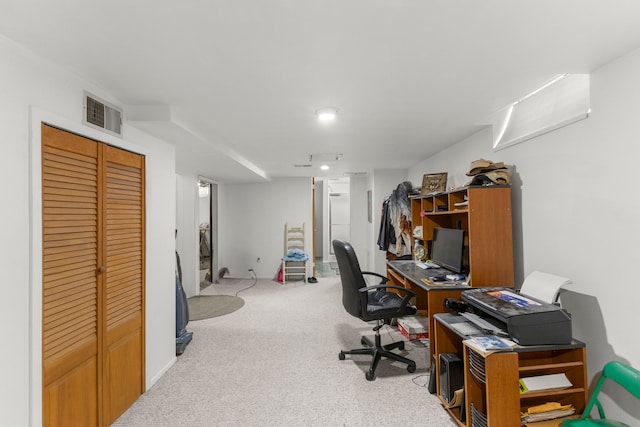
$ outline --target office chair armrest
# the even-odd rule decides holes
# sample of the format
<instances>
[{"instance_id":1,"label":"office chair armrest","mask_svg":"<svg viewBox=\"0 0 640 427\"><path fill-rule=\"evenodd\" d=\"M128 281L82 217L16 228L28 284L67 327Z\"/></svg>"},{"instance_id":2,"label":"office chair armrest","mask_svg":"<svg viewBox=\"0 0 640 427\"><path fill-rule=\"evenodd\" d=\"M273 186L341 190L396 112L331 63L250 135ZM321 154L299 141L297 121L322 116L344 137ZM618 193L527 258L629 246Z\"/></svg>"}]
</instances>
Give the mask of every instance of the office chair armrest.
<instances>
[{"instance_id":1,"label":"office chair armrest","mask_svg":"<svg viewBox=\"0 0 640 427\"><path fill-rule=\"evenodd\" d=\"M377 285L373 285L364 287L359 289L359 292L364 293L365 293L370 290L379 289L395 289L403 292L404 293L408 294L409 298L415 296L415 292L407 288L401 286L385 284L379 284Z\"/></svg>"},{"instance_id":2,"label":"office chair armrest","mask_svg":"<svg viewBox=\"0 0 640 427\"><path fill-rule=\"evenodd\" d=\"M376 289L394 289L400 291L405 294L401 302L401 307L405 307L409 305L410 300L415 296L415 292L407 288L395 285L381 284L360 288L359 291L361 296L361 300L363 307L366 307L368 303L368 291Z\"/></svg>"},{"instance_id":3,"label":"office chair armrest","mask_svg":"<svg viewBox=\"0 0 640 427\"><path fill-rule=\"evenodd\" d=\"M383 284L388 282L388 278L385 276L378 273L366 271L361 271L362 275L370 275L375 276L381 279L381 282L379 283Z\"/></svg>"}]
</instances>

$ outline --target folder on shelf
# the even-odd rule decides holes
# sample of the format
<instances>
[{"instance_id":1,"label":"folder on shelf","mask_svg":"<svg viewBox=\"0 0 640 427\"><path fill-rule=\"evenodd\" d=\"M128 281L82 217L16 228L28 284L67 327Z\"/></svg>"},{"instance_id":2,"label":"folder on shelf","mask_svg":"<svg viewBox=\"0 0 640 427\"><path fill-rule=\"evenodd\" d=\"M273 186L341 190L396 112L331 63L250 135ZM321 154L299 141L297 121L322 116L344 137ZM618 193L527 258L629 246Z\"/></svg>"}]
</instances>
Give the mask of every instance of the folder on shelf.
<instances>
[{"instance_id":1,"label":"folder on shelf","mask_svg":"<svg viewBox=\"0 0 640 427\"><path fill-rule=\"evenodd\" d=\"M571 387L572 383L568 379L564 373L560 373L556 374L552 374L522 378L519 381L520 392L523 393L547 390L562 389Z\"/></svg>"}]
</instances>

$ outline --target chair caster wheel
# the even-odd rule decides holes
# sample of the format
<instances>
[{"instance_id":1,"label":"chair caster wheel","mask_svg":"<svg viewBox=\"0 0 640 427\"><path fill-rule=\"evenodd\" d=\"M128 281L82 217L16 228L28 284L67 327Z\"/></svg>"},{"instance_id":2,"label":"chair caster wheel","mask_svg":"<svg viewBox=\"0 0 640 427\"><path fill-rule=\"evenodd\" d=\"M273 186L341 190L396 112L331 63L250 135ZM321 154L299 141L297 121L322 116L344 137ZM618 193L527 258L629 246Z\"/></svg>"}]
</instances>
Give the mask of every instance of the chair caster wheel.
<instances>
[{"instance_id":1,"label":"chair caster wheel","mask_svg":"<svg viewBox=\"0 0 640 427\"><path fill-rule=\"evenodd\" d=\"M414 362L413 364L409 364L407 367L407 371L410 373L411 373L415 372L416 368L416 366Z\"/></svg>"},{"instance_id":2,"label":"chair caster wheel","mask_svg":"<svg viewBox=\"0 0 640 427\"><path fill-rule=\"evenodd\" d=\"M404 341L400 341L400 344L398 345L398 349L401 350L401 351L405 349L405 345Z\"/></svg>"},{"instance_id":3,"label":"chair caster wheel","mask_svg":"<svg viewBox=\"0 0 640 427\"><path fill-rule=\"evenodd\" d=\"M345 360L345 353L341 351L339 354L339 360Z\"/></svg>"},{"instance_id":4,"label":"chair caster wheel","mask_svg":"<svg viewBox=\"0 0 640 427\"><path fill-rule=\"evenodd\" d=\"M373 381L375 378L375 374L373 372L369 371L368 370L365 374L365 377L367 381Z\"/></svg>"},{"instance_id":5,"label":"chair caster wheel","mask_svg":"<svg viewBox=\"0 0 640 427\"><path fill-rule=\"evenodd\" d=\"M363 336L361 339L361 343L363 346L367 346L368 348L368 344L365 338Z\"/></svg>"}]
</instances>

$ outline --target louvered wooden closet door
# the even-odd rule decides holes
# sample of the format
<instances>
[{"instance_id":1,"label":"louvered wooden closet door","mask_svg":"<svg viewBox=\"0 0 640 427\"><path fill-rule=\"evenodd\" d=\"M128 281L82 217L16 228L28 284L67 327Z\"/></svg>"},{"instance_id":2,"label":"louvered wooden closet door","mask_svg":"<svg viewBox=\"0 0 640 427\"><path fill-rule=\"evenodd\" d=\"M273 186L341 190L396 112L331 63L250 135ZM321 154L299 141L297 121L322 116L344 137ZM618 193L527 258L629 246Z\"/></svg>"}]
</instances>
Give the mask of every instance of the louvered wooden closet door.
<instances>
[{"instance_id":1,"label":"louvered wooden closet door","mask_svg":"<svg viewBox=\"0 0 640 427\"><path fill-rule=\"evenodd\" d=\"M144 390L144 157L47 126L42 125L43 285L43 424L47 426L95 426L110 425Z\"/></svg>"},{"instance_id":2,"label":"louvered wooden closet door","mask_svg":"<svg viewBox=\"0 0 640 427\"><path fill-rule=\"evenodd\" d=\"M144 316L143 304L144 296L144 178L144 157L108 146L104 150L104 175L103 185L105 197L104 206L104 250L106 262L105 277L105 391L106 425L110 424L130 406L144 390L144 374L143 370L144 350L143 324Z\"/></svg>"},{"instance_id":3,"label":"louvered wooden closet door","mask_svg":"<svg viewBox=\"0 0 640 427\"><path fill-rule=\"evenodd\" d=\"M43 125L42 134L43 260L43 424L53 426L98 426L99 370L99 277L97 273L99 264L98 231L100 220L98 193L98 143Z\"/></svg>"}]
</instances>

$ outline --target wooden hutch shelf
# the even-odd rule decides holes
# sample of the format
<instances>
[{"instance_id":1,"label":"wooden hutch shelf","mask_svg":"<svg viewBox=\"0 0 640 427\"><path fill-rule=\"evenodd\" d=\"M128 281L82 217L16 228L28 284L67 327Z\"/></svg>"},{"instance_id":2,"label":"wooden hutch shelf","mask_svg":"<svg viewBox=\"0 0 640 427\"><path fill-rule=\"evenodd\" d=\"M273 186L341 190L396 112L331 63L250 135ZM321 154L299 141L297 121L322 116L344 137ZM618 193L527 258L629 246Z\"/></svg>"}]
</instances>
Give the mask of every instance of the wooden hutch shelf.
<instances>
[{"instance_id":1,"label":"wooden hutch shelf","mask_svg":"<svg viewBox=\"0 0 640 427\"><path fill-rule=\"evenodd\" d=\"M412 227L422 226L422 235L412 237L425 247L429 254L433 237L433 229L437 227L460 229L465 230L465 262L470 274L470 286L476 287L493 286L505 286L512 287L514 282L512 228L511 189L510 186L481 186L477 187L467 187L444 193L411 197Z\"/></svg>"}]
</instances>

